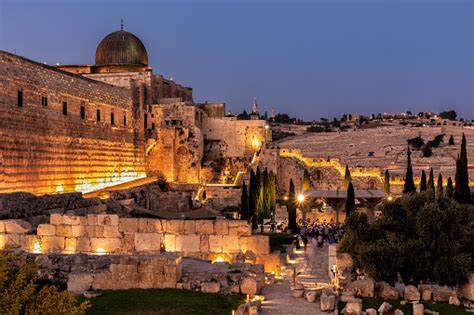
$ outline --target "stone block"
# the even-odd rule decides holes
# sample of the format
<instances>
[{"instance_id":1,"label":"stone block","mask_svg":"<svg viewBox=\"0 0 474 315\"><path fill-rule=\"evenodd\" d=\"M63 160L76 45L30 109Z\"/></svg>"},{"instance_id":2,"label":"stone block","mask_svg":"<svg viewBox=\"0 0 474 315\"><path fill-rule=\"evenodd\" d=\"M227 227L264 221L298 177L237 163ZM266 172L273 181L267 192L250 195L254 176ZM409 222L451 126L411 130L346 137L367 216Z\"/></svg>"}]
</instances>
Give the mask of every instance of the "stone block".
<instances>
[{"instance_id":1,"label":"stone block","mask_svg":"<svg viewBox=\"0 0 474 315\"><path fill-rule=\"evenodd\" d=\"M218 235L228 235L229 233L229 222L226 220L218 220L214 221L214 233Z\"/></svg>"},{"instance_id":2,"label":"stone block","mask_svg":"<svg viewBox=\"0 0 474 315\"><path fill-rule=\"evenodd\" d=\"M257 255L263 255L268 254L270 253L269 240L268 236L260 235L253 235L249 236L240 236L239 239L239 246L240 248L243 252L250 251Z\"/></svg>"},{"instance_id":3,"label":"stone block","mask_svg":"<svg viewBox=\"0 0 474 315\"><path fill-rule=\"evenodd\" d=\"M97 217L97 224L100 226L118 226L119 222L119 218L118 215L108 214L98 214Z\"/></svg>"},{"instance_id":4,"label":"stone block","mask_svg":"<svg viewBox=\"0 0 474 315\"><path fill-rule=\"evenodd\" d=\"M122 237L122 236L118 229L118 226L104 226L103 236L106 237L115 237L119 238Z\"/></svg>"},{"instance_id":5,"label":"stone block","mask_svg":"<svg viewBox=\"0 0 474 315\"><path fill-rule=\"evenodd\" d=\"M244 220L232 220L228 222L228 224L229 234L232 235L247 236L252 234L251 225L249 224Z\"/></svg>"},{"instance_id":6,"label":"stone block","mask_svg":"<svg viewBox=\"0 0 474 315\"><path fill-rule=\"evenodd\" d=\"M93 226L98 225L97 215L93 214L89 214L86 216L87 220L87 225Z\"/></svg>"},{"instance_id":7,"label":"stone block","mask_svg":"<svg viewBox=\"0 0 474 315\"><path fill-rule=\"evenodd\" d=\"M447 288L448 287L436 287L434 288L433 299L434 301L447 302L448 302L450 297L452 296L456 298L457 294L456 290Z\"/></svg>"},{"instance_id":8,"label":"stone block","mask_svg":"<svg viewBox=\"0 0 474 315\"><path fill-rule=\"evenodd\" d=\"M139 218L138 221L138 232L143 233L150 233L155 232L155 228L152 222L150 222L150 219L146 218Z\"/></svg>"},{"instance_id":9,"label":"stone block","mask_svg":"<svg viewBox=\"0 0 474 315\"><path fill-rule=\"evenodd\" d=\"M6 233L6 231L5 222L2 220L0 220L0 233Z\"/></svg>"},{"instance_id":10,"label":"stone block","mask_svg":"<svg viewBox=\"0 0 474 315\"><path fill-rule=\"evenodd\" d=\"M225 253L238 253L240 252L239 241L239 236L233 235L224 235L223 238L222 251Z\"/></svg>"},{"instance_id":11,"label":"stone block","mask_svg":"<svg viewBox=\"0 0 474 315\"><path fill-rule=\"evenodd\" d=\"M100 238L104 236L104 227L102 226L96 226L98 225L92 226L88 225L87 227L86 225L86 230L87 236L96 238Z\"/></svg>"},{"instance_id":12,"label":"stone block","mask_svg":"<svg viewBox=\"0 0 474 315\"><path fill-rule=\"evenodd\" d=\"M214 232L213 221L209 220L199 220L198 225L197 223L195 227L196 229L196 234L214 234Z\"/></svg>"},{"instance_id":13,"label":"stone block","mask_svg":"<svg viewBox=\"0 0 474 315\"><path fill-rule=\"evenodd\" d=\"M122 238L122 252L127 253L131 253L135 251L135 234L124 234Z\"/></svg>"},{"instance_id":14,"label":"stone block","mask_svg":"<svg viewBox=\"0 0 474 315\"><path fill-rule=\"evenodd\" d=\"M51 224L39 224L37 228L37 235L40 236L52 236L56 235L56 226Z\"/></svg>"},{"instance_id":15,"label":"stone block","mask_svg":"<svg viewBox=\"0 0 474 315\"><path fill-rule=\"evenodd\" d=\"M71 230L73 238L74 237L82 237L87 235L86 226L84 225L73 225L75 226L71 226Z\"/></svg>"},{"instance_id":16,"label":"stone block","mask_svg":"<svg viewBox=\"0 0 474 315\"><path fill-rule=\"evenodd\" d=\"M383 302L378 309L378 312L382 314L385 313L386 313L392 310L392 305L387 302Z\"/></svg>"},{"instance_id":17,"label":"stone block","mask_svg":"<svg viewBox=\"0 0 474 315\"><path fill-rule=\"evenodd\" d=\"M176 250L176 234L166 233L164 235L164 243L166 251L171 252L177 251Z\"/></svg>"},{"instance_id":18,"label":"stone block","mask_svg":"<svg viewBox=\"0 0 474 315\"><path fill-rule=\"evenodd\" d=\"M200 248L200 236L198 235L177 235L176 238L176 251L180 251L184 253L185 254L195 252L199 252Z\"/></svg>"},{"instance_id":19,"label":"stone block","mask_svg":"<svg viewBox=\"0 0 474 315\"><path fill-rule=\"evenodd\" d=\"M165 230L167 233L184 234L184 220L167 220L166 223L166 230Z\"/></svg>"},{"instance_id":20,"label":"stone block","mask_svg":"<svg viewBox=\"0 0 474 315\"><path fill-rule=\"evenodd\" d=\"M368 298L373 298L374 294L375 284L373 280L369 278L367 278L363 280L358 280L348 283L344 289L346 291L351 292L353 293L355 297Z\"/></svg>"},{"instance_id":21,"label":"stone block","mask_svg":"<svg viewBox=\"0 0 474 315\"><path fill-rule=\"evenodd\" d=\"M156 252L160 251L161 239L160 234L158 233L135 233L135 250L139 252Z\"/></svg>"},{"instance_id":22,"label":"stone block","mask_svg":"<svg viewBox=\"0 0 474 315\"><path fill-rule=\"evenodd\" d=\"M458 297L456 296L450 296L448 301L449 305L460 306L461 303Z\"/></svg>"},{"instance_id":23,"label":"stone block","mask_svg":"<svg viewBox=\"0 0 474 315\"><path fill-rule=\"evenodd\" d=\"M67 237L71 237L73 236L72 231L72 229L70 225L60 225L56 226L56 235L58 236Z\"/></svg>"},{"instance_id":24,"label":"stone block","mask_svg":"<svg viewBox=\"0 0 474 315\"><path fill-rule=\"evenodd\" d=\"M255 277L246 277L242 279L240 286L240 290L242 294L256 295L258 292L258 288L257 281Z\"/></svg>"},{"instance_id":25,"label":"stone block","mask_svg":"<svg viewBox=\"0 0 474 315\"><path fill-rule=\"evenodd\" d=\"M66 225L86 225L87 223L87 217L83 216L67 215L63 215L61 219L61 224Z\"/></svg>"},{"instance_id":26,"label":"stone block","mask_svg":"<svg viewBox=\"0 0 474 315\"><path fill-rule=\"evenodd\" d=\"M31 230L31 224L25 221L21 220L4 220L6 234L25 234L30 232Z\"/></svg>"},{"instance_id":27,"label":"stone block","mask_svg":"<svg viewBox=\"0 0 474 315\"><path fill-rule=\"evenodd\" d=\"M41 239L41 247L43 252L61 252L64 250L65 244L65 239L64 237L56 236L42 236Z\"/></svg>"},{"instance_id":28,"label":"stone block","mask_svg":"<svg viewBox=\"0 0 474 315\"><path fill-rule=\"evenodd\" d=\"M459 288L459 295L462 297L471 301L474 301L474 273L470 273L468 277L468 282Z\"/></svg>"},{"instance_id":29,"label":"stone block","mask_svg":"<svg viewBox=\"0 0 474 315\"><path fill-rule=\"evenodd\" d=\"M345 309L345 315L361 315L362 313L362 300L357 298L356 298L351 301L347 302Z\"/></svg>"},{"instance_id":30,"label":"stone block","mask_svg":"<svg viewBox=\"0 0 474 315\"><path fill-rule=\"evenodd\" d=\"M430 286L428 285L419 285L419 289L421 294L421 299L424 301L430 301L432 298L432 291Z\"/></svg>"},{"instance_id":31,"label":"stone block","mask_svg":"<svg viewBox=\"0 0 474 315\"><path fill-rule=\"evenodd\" d=\"M305 292L305 297L306 301L310 303L314 303L317 297L317 292L315 291L307 291L309 292Z\"/></svg>"},{"instance_id":32,"label":"stone block","mask_svg":"<svg viewBox=\"0 0 474 315\"><path fill-rule=\"evenodd\" d=\"M64 251L67 253L76 253L77 245L77 238L71 237L67 237L65 240L65 246Z\"/></svg>"},{"instance_id":33,"label":"stone block","mask_svg":"<svg viewBox=\"0 0 474 315\"><path fill-rule=\"evenodd\" d=\"M156 232L160 232L160 233L164 231L164 226L163 228L162 220L158 219L154 219L153 218L152 223L154 226L155 233Z\"/></svg>"},{"instance_id":34,"label":"stone block","mask_svg":"<svg viewBox=\"0 0 474 315\"><path fill-rule=\"evenodd\" d=\"M68 278L67 285L67 290L72 293L75 294L81 294L85 291L89 289L91 286L93 281L93 277L92 274L88 273L81 273L79 274L70 274Z\"/></svg>"},{"instance_id":35,"label":"stone block","mask_svg":"<svg viewBox=\"0 0 474 315\"><path fill-rule=\"evenodd\" d=\"M119 238L97 238L93 237L95 238L90 238L91 244L91 251L94 253L117 253L121 252L121 239Z\"/></svg>"},{"instance_id":36,"label":"stone block","mask_svg":"<svg viewBox=\"0 0 474 315\"><path fill-rule=\"evenodd\" d=\"M413 315L423 315L424 313L424 305L420 303L415 303L417 304L413 304Z\"/></svg>"},{"instance_id":37,"label":"stone block","mask_svg":"<svg viewBox=\"0 0 474 315\"><path fill-rule=\"evenodd\" d=\"M223 236L221 235L209 235L209 251L212 253L221 253L223 249Z\"/></svg>"},{"instance_id":38,"label":"stone block","mask_svg":"<svg viewBox=\"0 0 474 315\"><path fill-rule=\"evenodd\" d=\"M196 232L196 227L195 229L196 223L196 221L194 220L185 220L184 227L184 234L195 234ZM199 225L199 222L198 223Z\"/></svg>"},{"instance_id":39,"label":"stone block","mask_svg":"<svg viewBox=\"0 0 474 315\"><path fill-rule=\"evenodd\" d=\"M209 248L209 235L200 235L200 251L204 253L206 253L210 251Z\"/></svg>"},{"instance_id":40,"label":"stone block","mask_svg":"<svg viewBox=\"0 0 474 315\"><path fill-rule=\"evenodd\" d=\"M58 213L54 213L50 214L50 224L57 225L61 225L62 223L62 214Z\"/></svg>"},{"instance_id":41,"label":"stone block","mask_svg":"<svg viewBox=\"0 0 474 315\"><path fill-rule=\"evenodd\" d=\"M123 233L134 233L138 231L138 220L140 219L132 218L120 218L119 223L119 231Z\"/></svg>"},{"instance_id":42,"label":"stone block","mask_svg":"<svg viewBox=\"0 0 474 315\"><path fill-rule=\"evenodd\" d=\"M0 248L5 249L9 249L21 247L21 242L22 244L21 236L24 234L0 234Z\"/></svg>"},{"instance_id":43,"label":"stone block","mask_svg":"<svg viewBox=\"0 0 474 315\"><path fill-rule=\"evenodd\" d=\"M397 309L394 311L394 315L404 315L403 311L399 309Z\"/></svg>"},{"instance_id":44,"label":"stone block","mask_svg":"<svg viewBox=\"0 0 474 315\"><path fill-rule=\"evenodd\" d=\"M419 301L420 299L420 293L417 287L416 287L412 285L408 285L407 287L406 285L404 292L404 296L405 300L410 301Z\"/></svg>"},{"instance_id":45,"label":"stone block","mask_svg":"<svg viewBox=\"0 0 474 315\"><path fill-rule=\"evenodd\" d=\"M367 308L365 312L366 314L367 315L376 315L378 314L376 309L374 308L368 308L368 310Z\"/></svg>"},{"instance_id":46,"label":"stone block","mask_svg":"<svg viewBox=\"0 0 474 315\"><path fill-rule=\"evenodd\" d=\"M321 311L326 312L331 312L334 310L335 306L335 296L333 295L323 295L325 294L321 295L320 303Z\"/></svg>"},{"instance_id":47,"label":"stone block","mask_svg":"<svg viewBox=\"0 0 474 315\"><path fill-rule=\"evenodd\" d=\"M378 296L383 299L386 300L397 300L399 297L399 293L397 289L393 287L386 283L384 283L380 285L378 292Z\"/></svg>"},{"instance_id":48,"label":"stone block","mask_svg":"<svg viewBox=\"0 0 474 315\"><path fill-rule=\"evenodd\" d=\"M268 273L272 273L278 276L280 275L281 271L281 266L280 255L278 254L269 254L267 255L260 255L256 256L256 264L262 264L264 267L264 271Z\"/></svg>"},{"instance_id":49,"label":"stone block","mask_svg":"<svg viewBox=\"0 0 474 315\"><path fill-rule=\"evenodd\" d=\"M88 237L78 237L76 241L76 252L79 253L88 253L92 252L91 247L90 238Z\"/></svg>"},{"instance_id":50,"label":"stone block","mask_svg":"<svg viewBox=\"0 0 474 315\"><path fill-rule=\"evenodd\" d=\"M205 282L201 283L201 292L208 293L219 293L220 291L220 283L210 282Z\"/></svg>"}]
</instances>

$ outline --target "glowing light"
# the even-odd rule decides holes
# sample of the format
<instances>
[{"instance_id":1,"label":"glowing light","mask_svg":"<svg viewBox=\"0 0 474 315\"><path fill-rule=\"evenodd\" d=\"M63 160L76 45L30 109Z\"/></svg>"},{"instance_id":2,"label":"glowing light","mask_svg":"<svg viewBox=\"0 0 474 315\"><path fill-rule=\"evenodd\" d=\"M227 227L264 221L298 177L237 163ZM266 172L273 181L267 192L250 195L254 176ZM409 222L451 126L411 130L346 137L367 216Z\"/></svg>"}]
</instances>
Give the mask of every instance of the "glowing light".
<instances>
[{"instance_id":1,"label":"glowing light","mask_svg":"<svg viewBox=\"0 0 474 315\"><path fill-rule=\"evenodd\" d=\"M64 192L64 188L60 185L56 187L56 193L59 193Z\"/></svg>"},{"instance_id":2,"label":"glowing light","mask_svg":"<svg viewBox=\"0 0 474 315\"><path fill-rule=\"evenodd\" d=\"M32 252L35 253L42 253L41 246L40 242L39 241L35 241L33 244L32 248Z\"/></svg>"},{"instance_id":3,"label":"glowing light","mask_svg":"<svg viewBox=\"0 0 474 315\"><path fill-rule=\"evenodd\" d=\"M230 263L231 261L230 257L227 256L229 255L223 254L215 254L211 259L211 263L224 263L222 262Z\"/></svg>"},{"instance_id":4,"label":"glowing light","mask_svg":"<svg viewBox=\"0 0 474 315\"><path fill-rule=\"evenodd\" d=\"M260 141L257 139L256 135L253 135L251 142L254 149L257 151L260 149L261 145Z\"/></svg>"},{"instance_id":5,"label":"glowing light","mask_svg":"<svg viewBox=\"0 0 474 315\"><path fill-rule=\"evenodd\" d=\"M95 253L98 255L104 255L108 252L103 248L98 247L97 249L96 247Z\"/></svg>"},{"instance_id":6,"label":"glowing light","mask_svg":"<svg viewBox=\"0 0 474 315\"><path fill-rule=\"evenodd\" d=\"M269 129L269 125L265 125L265 129L269 130L267 129Z\"/></svg>"},{"instance_id":7,"label":"glowing light","mask_svg":"<svg viewBox=\"0 0 474 315\"><path fill-rule=\"evenodd\" d=\"M284 198L285 201L288 201L288 196L285 195Z\"/></svg>"},{"instance_id":8,"label":"glowing light","mask_svg":"<svg viewBox=\"0 0 474 315\"><path fill-rule=\"evenodd\" d=\"M393 199L393 197L392 196L388 196L387 199L388 201L392 201Z\"/></svg>"},{"instance_id":9,"label":"glowing light","mask_svg":"<svg viewBox=\"0 0 474 315\"><path fill-rule=\"evenodd\" d=\"M300 194L297 196L297 201L300 203L304 202L305 198L304 195Z\"/></svg>"}]
</instances>

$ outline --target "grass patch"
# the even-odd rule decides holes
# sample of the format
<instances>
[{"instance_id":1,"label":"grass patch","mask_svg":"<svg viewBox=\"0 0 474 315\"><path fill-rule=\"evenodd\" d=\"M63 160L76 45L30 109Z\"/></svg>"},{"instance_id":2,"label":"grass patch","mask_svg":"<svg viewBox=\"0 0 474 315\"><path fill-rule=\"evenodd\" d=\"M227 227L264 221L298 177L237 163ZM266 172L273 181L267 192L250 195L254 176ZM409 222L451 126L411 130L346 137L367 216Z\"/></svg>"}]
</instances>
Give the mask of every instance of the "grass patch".
<instances>
[{"instance_id":1,"label":"grass patch","mask_svg":"<svg viewBox=\"0 0 474 315\"><path fill-rule=\"evenodd\" d=\"M270 246L271 251L278 251L285 252L285 247L282 245L287 245L291 244L294 240L294 235L286 233L263 233L263 235L265 235L269 236L269 240Z\"/></svg>"},{"instance_id":2,"label":"grass patch","mask_svg":"<svg viewBox=\"0 0 474 315\"><path fill-rule=\"evenodd\" d=\"M445 303L427 302L423 302L425 308L434 311L439 312L440 315L462 315L473 314L468 312L461 306L455 306ZM413 307L411 303L407 303L406 305L401 305L399 300L388 300L387 302L392 305L393 308L391 312L385 314L392 315L395 309L399 309L403 311L404 315L413 315ZM377 299L363 299L363 310L366 310L368 308L373 308L377 310L384 301L383 299ZM340 312L343 309L346 303L344 302L338 302L338 308Z\"/></svg>"},{"instance_id":3,"label":"grass patch","mask_svg":"<svg viewBox=\"0 0 474 315\"><path fill-rule=\"evenodd\" d=\"M237 308L245 299L243 295L228 296L184 290L170 289L131 289L129 290L119 290L115 291L109 290L101 291L102 295L98 297L90 299L92 306L87 312L88 315L103 314L149 314L172 315L177 314L181 315L188 314L231 314L232 310ZM81 296L80 301L86 299Z\"/></svg>"}]
</instances>

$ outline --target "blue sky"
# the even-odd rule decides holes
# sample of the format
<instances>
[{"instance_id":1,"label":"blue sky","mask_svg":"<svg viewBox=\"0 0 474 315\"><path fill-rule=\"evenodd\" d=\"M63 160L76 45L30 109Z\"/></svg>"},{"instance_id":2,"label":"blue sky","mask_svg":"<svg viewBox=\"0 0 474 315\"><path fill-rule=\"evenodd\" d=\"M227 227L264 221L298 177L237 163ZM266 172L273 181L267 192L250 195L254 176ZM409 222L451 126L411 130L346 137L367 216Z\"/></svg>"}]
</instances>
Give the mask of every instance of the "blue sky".
<instances>
[{"instance_id":1,"label":"blue sky","mask_svg":"<svg viewBox=\"0 0 474 315\"><path fill-rule=\"evenodd\" d=\"M93 63L96 46L105 35L120 28L120 18L124 19L125 29L137 35L145 44L154 71L185 85L193 87L195 101L226 102L228 109L238 112L250 109L253 97L257 97L261 109L270 113L272 109L309 120L313 119L338 117L345 113L360 113L364 114L406 111L439 111L453 109L465 118L474 119L473 75L473 29L474 1L466 0L392 0L267 1L263 0L246 1L212 0L174 1L44 1L0 0L0 48L40 62L67 64Z\"/></svg>"}]
</instances>

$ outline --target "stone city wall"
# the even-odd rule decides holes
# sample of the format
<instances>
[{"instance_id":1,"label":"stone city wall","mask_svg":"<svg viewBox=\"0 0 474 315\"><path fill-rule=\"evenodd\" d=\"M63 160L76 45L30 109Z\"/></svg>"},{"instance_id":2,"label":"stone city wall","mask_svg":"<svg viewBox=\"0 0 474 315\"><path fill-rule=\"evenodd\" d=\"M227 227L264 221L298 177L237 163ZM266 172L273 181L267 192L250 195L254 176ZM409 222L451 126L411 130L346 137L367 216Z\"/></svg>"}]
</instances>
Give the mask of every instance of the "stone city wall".
<instances>
[{"instance_id":1,"label":"stone city wall","mask_svg":"<svg viewBox=\"0 0 474 315\"><path fill-rule=\"evenodd\" d=\"M41 64L4 52L0 52L0 131L0 192L26 191L38 194L72 191L87 191L134 179L145 175L144 148L143 140L134 135L131 95L129 90L112 86L76 75L69 74ZM100 110L100 121L96 118ZM114 123L112 126L112 114L114 114Z\"/></svg>"},{"instance_id":2,"label":"stone city wall","mask_svg":"<svg viewBox=\"0 0 474 315\"><path fill-rule=\"evenodd\" d=\"M51 214L50 224L38 224L36 234L32 234L31 224L21 220L6 220L0 221L0 249L18 248L32 253L60 253L113 254L156 253L163 249L169 252L180 252L185 256L208 260L220 259L224 261L235 261L244 255L257 259L264 264L266 260L271 260L268 236L251 234L251 227L246 221L228 220L168 220L141 218L120 218L116 215L103 214L82 216Z\"/></svg>"},{"instance_id":3,"label":"stone city wall","mask_svg":"<svg viewBox=\"0 0 474 315\"><path fill-rule=\"evenodd\" d=\"M203 125L202 130L205 140L222 141L222 148L225 149L224 157L234 157L251 156L255 151L255 150L260 148L266 140L270 140L270 137L266 137L267 130L265 128L266 123L265 120L237 120L224 117L225 118L208 118L203 120Z\"/></svg>"}]
</instances>

